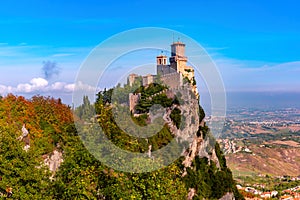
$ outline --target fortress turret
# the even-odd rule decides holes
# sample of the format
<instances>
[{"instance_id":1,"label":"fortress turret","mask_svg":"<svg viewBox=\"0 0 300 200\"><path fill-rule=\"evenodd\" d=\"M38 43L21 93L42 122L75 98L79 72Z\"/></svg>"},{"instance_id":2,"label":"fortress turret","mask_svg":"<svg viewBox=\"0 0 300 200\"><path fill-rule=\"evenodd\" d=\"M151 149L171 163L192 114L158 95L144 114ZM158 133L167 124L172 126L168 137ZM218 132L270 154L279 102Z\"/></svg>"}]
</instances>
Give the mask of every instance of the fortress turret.
<instances>
[{"instance_id":1,"label":"fortress turret","mask_svg":"<svg viewBox=\"0 0 300 200\"><path fill-rule=\"evenodd\" d=\"M179 42L173 42L175 43L171 44L171 56L185 57L185 44L181 42L177 41Z\"/></svg>"},{"instance_id":2,"label":"fortress turret","mask_svg":"<svg viewBox=\"0 0 300 200\"><path fill-rule=\"evenodd\" d=\"M185 55L185 44L181 42L177 41L179 42L173 42L175 43L171 44L171 56L169 60L170 60L170 64L172 68L176 70L178 72L184 73L184 69L186 65L187 61L187 57Z\"/></svg>"},{"instance_id":3,"label":"fortress turret","mask_svg":"<svg viewBox=\"0 0 300 200\"><path fill-rule=\"evenodd\" d=\"M157 63L157 65L167 65L167 56L163 55L160 55L156 57Z\"/></svg>"}]
</instances>

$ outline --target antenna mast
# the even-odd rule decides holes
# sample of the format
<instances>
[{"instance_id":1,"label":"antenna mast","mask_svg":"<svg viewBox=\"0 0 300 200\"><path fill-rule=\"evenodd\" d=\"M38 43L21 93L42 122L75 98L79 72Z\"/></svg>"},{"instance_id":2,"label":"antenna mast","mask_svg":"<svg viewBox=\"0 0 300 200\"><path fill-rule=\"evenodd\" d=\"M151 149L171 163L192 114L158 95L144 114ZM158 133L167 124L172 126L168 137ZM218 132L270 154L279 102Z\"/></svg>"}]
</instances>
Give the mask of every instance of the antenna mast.
<instances>
[{"instance_id":1,"label":"antenna mast","mask_svg":"<svg viewBox=\"0 0 300 200\"><path fill-rule=\"evenodd\" d=\"M173 44L174 42L174 32L173 34Z\"/></svg>"}]
</instances>

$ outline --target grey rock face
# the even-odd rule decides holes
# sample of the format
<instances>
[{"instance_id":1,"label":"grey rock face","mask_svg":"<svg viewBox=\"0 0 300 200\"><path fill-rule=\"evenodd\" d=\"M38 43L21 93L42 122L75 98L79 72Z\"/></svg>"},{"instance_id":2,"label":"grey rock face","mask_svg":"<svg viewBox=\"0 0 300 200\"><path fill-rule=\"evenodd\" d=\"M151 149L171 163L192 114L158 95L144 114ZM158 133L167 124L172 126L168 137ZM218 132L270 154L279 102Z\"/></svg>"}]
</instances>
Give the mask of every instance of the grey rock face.
<instances>
[{"instance_id":1,"label":"grey rock face","mask_svg":"<svg viewBox=\"0 0 300 200\"><path fill-rule=\"evenodd\" d=\"M54 174L58 169L63 161L62 153L56 150L54 150L51 156L47 156L44 161L44 164L49 167L49 170Z\"/></svg>"},{"instance_id":2,"label":"grey rock face","mask_svg":"<svg viewBox=\"0 0 300 200\"><path fill-rule=\"evenodd\" d=\"M221 200L235 200L235 198L233 193L227 193L221 198L219 199Z\"/></svg>"}]
</instances>

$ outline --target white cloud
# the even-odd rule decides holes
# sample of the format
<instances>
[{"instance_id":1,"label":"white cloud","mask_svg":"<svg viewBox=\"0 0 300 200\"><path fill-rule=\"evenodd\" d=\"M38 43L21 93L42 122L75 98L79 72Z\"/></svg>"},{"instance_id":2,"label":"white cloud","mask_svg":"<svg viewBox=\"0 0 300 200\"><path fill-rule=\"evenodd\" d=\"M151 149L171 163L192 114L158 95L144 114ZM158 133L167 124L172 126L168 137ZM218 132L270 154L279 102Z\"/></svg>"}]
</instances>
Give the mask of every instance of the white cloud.
<instances>
[{"instance_id":1,"label":"white cloud","mask_svg":"<svg viewBox=\"0 0 300 200\"><path fill-rule=\"evenodd\" d=\"M15 90L16 92L20 92L29 93L33 91L33 89L32 85L31 85L27 83L25 84L18 84L17 88Z\"/></svg>"},{"instance_id":2,"label":"white cloud","mask_svg":"<svg viewBox=\"0 0 300 200\"><path fill-rule=\"evenodd\" d=\"M29 81L29 83L21 83L14 87L12 86L0 85L0 94L14 93L19 94L24 94L31 93L29 94L37 93L41 94L46 93L71 93L76 90L77 91L81 91L92 92L96 91L96 88L87 84L80 82L76 83L55 82L51 84L46 80L42 78L34 78Z\"/></svg>"},{"instance_id":3,"label":"white cloud","mask_svg":"<svg viewBox=\"0 0 300 200\"><path fill-rule=\"evenodd\" d=\"M63 90L66 84L67 83L61 82L56 82L54 83L50 86L52 90L56 90L54 91L58 90L57 91Z\"/></svg>"},{"instance_id":4,"label":"white cloud","mask_svg":"<svg viewBox=\"0 0 300 200\"><path fill-rule=\"evenodd\" d=\"M79 82L78 82L75 84L69 84L65 85L64 89L65 88L68 91L81 91L94 92L97 88L81 82L80 80Z\"/></svg>"},{"instance_id":5,"label":"white cloud","mask_svg":"<svg viewBox=\"0 0 300 200\"><path fill-rule=\"evenodd\" d=\"M10 93L12 91L10 89L12 88L8 88L8 87L4 85L0 85L0 94Z\"/></svg>"},{"instance_id":6,"label":"white cloud","mask_svg":"<svg viewBox=\"0 0 300 200\"><path fill-rule=\"evenodd\" d=\"M16 88L15 89L14 87L12 92L29 93L37 91L42 91L46 89L48 85L48 81L42 78L34 78L30 80L30 83L24 83L18 84Z\"/></svg>"},{"instance_id":7,"label":"white cloud","mask_svg":"<svg viewBox=\"0 0 300 200\"><path fill-rule=\"evenodd\" d=\"M60 53L52 55L52 57L65 57L75 55L71 53Z\"/></svg>"},{"instance_id":8,"label":"white cloud","mask_svg":"<svg viewBox=\"0 0 300 200\"><path fill-rule=\"evenodd\" d=\"M69 91L74 91L75 89L75 84L69 84L65 86L65 89Z\"/></svg>"},{"instance_id":9,"label":"white cloud","mask_svg":"<svg viewBox=\"0 0 300 200\"><path fill-rule=\"evenodd\" d=\"M41 87L42 88L48 85L48 81L42 78L34 78L29 82L33 85L32 86L39 88Z\"/></svg>"}]
</instances>

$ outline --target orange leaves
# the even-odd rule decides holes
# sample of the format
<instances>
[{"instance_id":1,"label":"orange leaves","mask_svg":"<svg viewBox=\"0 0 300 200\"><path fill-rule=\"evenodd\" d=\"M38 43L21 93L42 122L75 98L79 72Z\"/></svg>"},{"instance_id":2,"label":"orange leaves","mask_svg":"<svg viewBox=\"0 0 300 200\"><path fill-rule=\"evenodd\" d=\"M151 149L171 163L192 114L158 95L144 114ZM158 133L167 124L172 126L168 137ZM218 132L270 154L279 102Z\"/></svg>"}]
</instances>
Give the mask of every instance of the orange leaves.
<instances>
[{"instance_id":1,"label":"orange leaves","mask_svg":"<svg viewBox=\"0 0 300 200\"><path fill-rule=\"evenodd\" d=\"M71 111L69 107L63 104L61 104L61 100L48 97L37 96L33 96L31 101L34 105L36 111L39 116L44 120L45 120L51 124L55 124L57 125L62 124L69 123L73 122L73 116Z\"/></svg>"},{"instance_id":2,"label":"orange leaves","mask_svg":"<svg viewBox=\"0 0 300 200\"><path fill-rule=\"evenodd\" d=\"M41 137L44 130L41 126L41 122L43 122L51 125L54 130L52 134L56 134L62 132L62 126L73 122L73 116L71 111L69 107L61 103L61 100L48 97L39 96L35 96L28 100L21 96L16 96L9 94L1 99L0 104L0 126L5 124L13 127L17 135L21 133L20 130L23 124L26 124L26 128L29 130L30 136L32 139Z\"/></svg>"},{"instance_id":3,"label":"orange leaves","mask_svg":"<svg viewBox=\"0 0 300 200\"><path fill-rule=\"evenodd\" d=\"M0 123L5 123L9 125L15 129L17 134L21 128L23 124L26 124L26 127L30 129L30 130L34 132L38 129L38 125L34 123L36 123L35 113L34 108L30 102L28 101L23 97L19 96L15 96L11 94L10 94L5 97L4 97L0 103L0 118L4 121L0 121Z\"/></svg>"}]
</instances>

